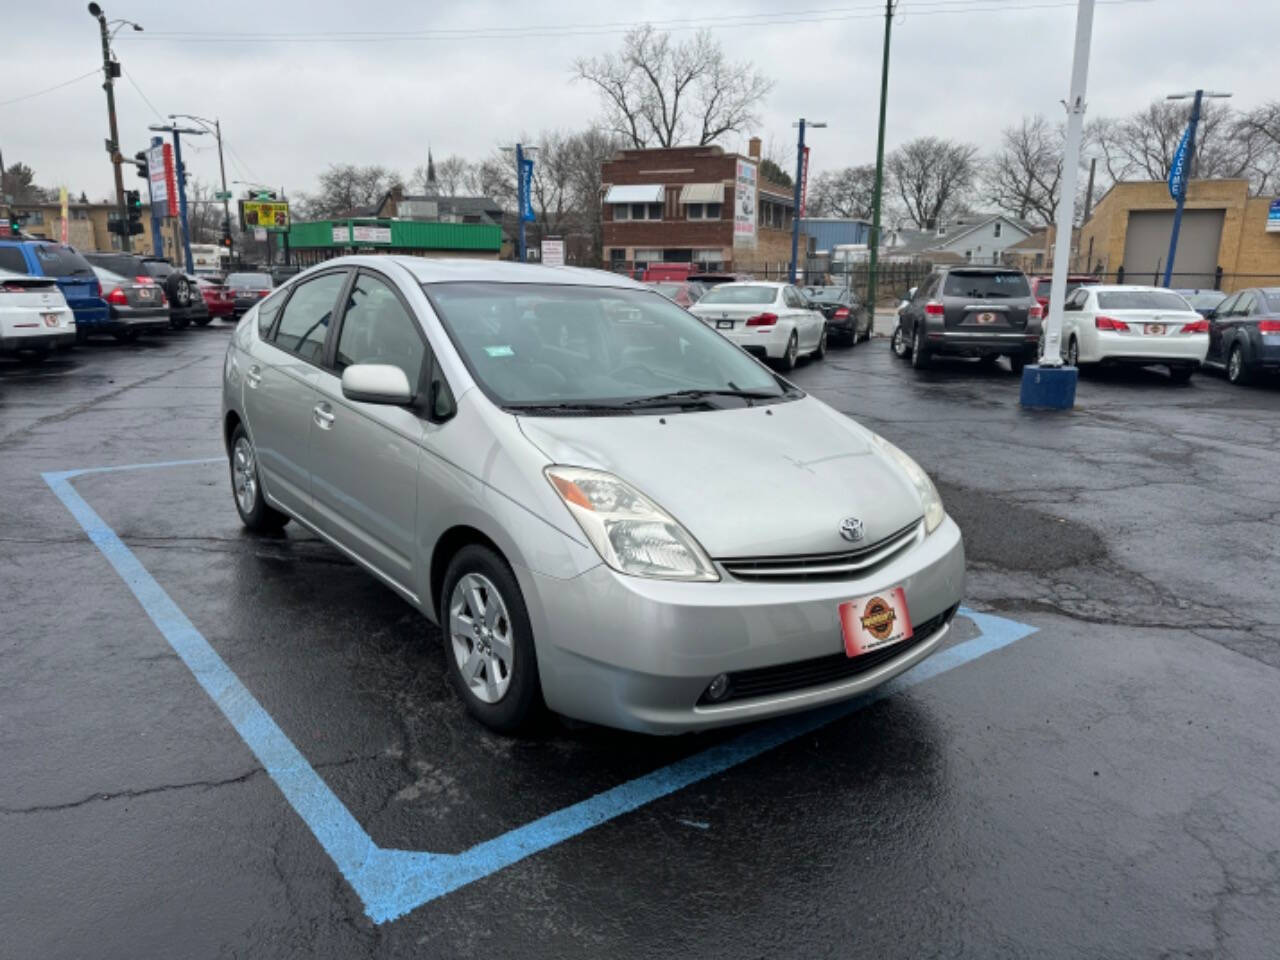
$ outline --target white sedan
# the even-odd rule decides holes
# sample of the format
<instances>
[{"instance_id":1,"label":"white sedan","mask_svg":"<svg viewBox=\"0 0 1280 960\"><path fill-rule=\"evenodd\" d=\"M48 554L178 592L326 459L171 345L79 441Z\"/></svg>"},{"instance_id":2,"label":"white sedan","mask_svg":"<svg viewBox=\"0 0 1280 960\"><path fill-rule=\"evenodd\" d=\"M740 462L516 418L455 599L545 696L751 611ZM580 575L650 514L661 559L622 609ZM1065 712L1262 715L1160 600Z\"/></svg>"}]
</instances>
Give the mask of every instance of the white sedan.
<instances>
[{"instance_id":1,"label":"white sedan","mask_svg":"<svg viewBox=\"0 0 1280 960\"><path fill-rule=\"evenodd\" d=\"M825 355L827 346L826 318L819 310L809 308L807 301L794 285L775 282L754 281L718 284L689 309L696 316L752 355L777 362L782 370L792 370L799 355L810 355L819 360Z\"/></svg>"},{"instance_id":2,"label":"white sedan","mask_svg":"<svg viewBox=\"0 0 1280 960\"><path fill-rule=\"evenodd\" d=\"M21 360L36 361L45 359L54 347L68 347L75 342L76 330L74 316L54 278L32 276L0 270L0 354L17 356Z\"/></svg>"},{"instance_id":3,"label":"white sedan","mask_svg":"<svg viewBox=\"0 0 1280 960\"><path fill-rule=\"evenodd\" d=\"M1181 295L1165 288L1112 285L1089 285L1079 287L1069 295L1064 305L1062 338L1067 364L1080 367L1098 363L1167 366L1174 381L1185 382L1205 358L1208 346L1208 322L1197 313Z\"/></svg>"}]
</instances>

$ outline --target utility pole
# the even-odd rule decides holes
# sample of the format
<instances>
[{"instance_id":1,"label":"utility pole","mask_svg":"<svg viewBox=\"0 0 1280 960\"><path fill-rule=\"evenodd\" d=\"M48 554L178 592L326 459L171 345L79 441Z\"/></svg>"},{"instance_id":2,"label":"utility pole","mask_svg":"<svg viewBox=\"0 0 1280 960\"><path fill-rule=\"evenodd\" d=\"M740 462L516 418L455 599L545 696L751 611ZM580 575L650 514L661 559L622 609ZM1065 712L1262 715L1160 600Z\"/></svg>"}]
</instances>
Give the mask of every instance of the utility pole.
<instances>
[{"instance_id":1,"label":"utility pole","mask_svg":"<svg viewBox=\"0 0 1280 960\"><path fill-rule=\"evenodd\" d=\"M1171 100L1194 99L1188 128L1175 154L1168 181L1170 191L1175 201L1175 210L1170 240L1170 244L1163 277L1163 286L1167 288L1171 286L1173 270L1188 184L1194 173L1194 165L1197 127L1201 118L1202 101L1204 97L1217 98L1228 98L1231 94L1196 89L1193 93L1170 94L1166 99Z\"/></svg>"},{"instance_id":2,"label":"utility pole","mask_svg":"<svg viewBox=\"0 0 1280 960\"><path fill-rule=\"evenodd\" d=\"M112 162L117 204L117 220L120 230L121 249L127 251L132 249L131 236L127 233L128 223L121 166L122 160L120 149L114 97L114 78L120 75L120 65L112 59L107 19L98 3L89 3L88 12L98 20L100 30L104 79L103 87L106 94L110 136L106 145Z\"/></svg>"},{"instance_id":3,"label":"utility pole","mask_svg":"<svg viewBox=\"0 0 1280 960\"><path fill-rule=\"evenodd\" d=\"M803 179L806 173L805 166L805 135L807 120L801 117L797 124L798 130L796 172L794 186L794 199L791 253L789 272L789 282L794 285L797 281L798 244L801 213ZM816 128L824 128L828 125L824 122L812 122L807 125Z\"/></svg>"},{"instance_id":4,"label":"utility pole","mask_svg":"<svg viewBox=\"0 0 1280 960\"><path fill-rule=\"evenodd\" d=\"M873 192L872 230L870 240L867 297L867 306L871 314L873 329L877 295L878 248L880 244L881 213L884 165L884 152L891 31L892 20L894 15L894 0L886 0L885 27L884 36L875 178Z\"/></svg>"}]
</instances>

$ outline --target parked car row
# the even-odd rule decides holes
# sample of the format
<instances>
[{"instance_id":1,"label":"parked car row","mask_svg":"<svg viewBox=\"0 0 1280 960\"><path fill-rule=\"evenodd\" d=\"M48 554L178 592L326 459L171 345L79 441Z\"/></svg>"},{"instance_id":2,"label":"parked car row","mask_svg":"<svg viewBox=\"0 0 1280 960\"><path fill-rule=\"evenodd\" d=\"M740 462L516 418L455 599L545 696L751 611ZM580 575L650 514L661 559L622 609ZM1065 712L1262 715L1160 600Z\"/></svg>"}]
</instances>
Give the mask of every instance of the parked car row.
<instances>
[{"instance_id":1,"label":"parked car row","mask_svg":"<svg viewBox=\"0 0 1280 960\"><path fill-rule=\"evenodd\" d=\"M1095 277L1070 275L1067 280L1061 337L1063 359L1081 369L1097 365L1165 366L1173 382L1185 382L1201 367L1222 369L1231 383L1244 384L1260 372L1280 370L1280 288L1254 288L1228 295L1220 292L1099 283ZM904 299L890 344L895 355L922 370L938 355L969 356L990 363L1005 355L1015 373L1037 358L1042 346L1042 328L1051 280L1043 277L1028 278L1016 268L962 265L938 268Z\"/></svg>"},{"instance_id":2,"label":"parked car row","mask_svg":"<svg viewBox=\"0 0 1280 960\"><path fill-rule=\"evenodd\" d=\"M164 258L141 256L125 252L80 252L72 247L42 239L6 238L0 241L0 353L31 361L44 360L53 350L66 349L95 335L110 335L121 341L132 341L145 332L207 324L215 318L234 318L244 313L274 286L269 274L250 273L229 275L227 284L186 274Z\"/></svg>"}]
</instances>

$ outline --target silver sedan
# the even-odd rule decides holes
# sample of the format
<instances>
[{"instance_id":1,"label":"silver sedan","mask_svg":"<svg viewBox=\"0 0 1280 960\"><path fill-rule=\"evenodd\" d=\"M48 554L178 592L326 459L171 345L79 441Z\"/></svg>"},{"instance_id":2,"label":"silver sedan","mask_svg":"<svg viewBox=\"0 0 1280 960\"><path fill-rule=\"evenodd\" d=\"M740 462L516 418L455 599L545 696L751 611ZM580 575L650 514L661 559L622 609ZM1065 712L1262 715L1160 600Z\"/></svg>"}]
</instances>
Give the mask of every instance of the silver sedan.
<instances>
[{"instance_id":1,"label":"silver sedan","mask_svg":"<svg viewBox=\"0 0 1280 960\"><path fill-rule=\"evenodd\" d=\"M250 530L277 530L293 518L362 566L442 628L444 661L457 693L475 718L502 732L526 728L546 710L621 728L670 734L789 713L847 698L894 677L938 649L961 598L965 578L962 537L925 472L898 448L798 389L658 293L606 272L485 262L378 256L338 258L305 272L249 310L234 334L225 358L222 421L236 509Z\"/></svg>"}]
</instances>

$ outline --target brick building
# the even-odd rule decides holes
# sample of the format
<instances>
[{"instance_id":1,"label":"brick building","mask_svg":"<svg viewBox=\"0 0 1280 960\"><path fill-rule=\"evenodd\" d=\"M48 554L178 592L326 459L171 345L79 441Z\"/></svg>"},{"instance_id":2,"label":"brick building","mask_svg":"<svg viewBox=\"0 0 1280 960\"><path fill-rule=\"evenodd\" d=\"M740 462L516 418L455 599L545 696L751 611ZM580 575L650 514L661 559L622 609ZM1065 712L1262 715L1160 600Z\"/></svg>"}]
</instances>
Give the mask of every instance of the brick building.
<instances>
[{"instance_id":1,"label":"brick building","mask_svg":"<svg viewBox=\"0 0 1280 960\"><path fill-rule=\"evenodd\" d=\"M1189 183L1173 278L1174 287L1213 287L1221 269L1220 287L1228 292L1247 287L1280 283L1280 232L1267 224L1271 197L1251 197L1246 180L1196 180ZM1161 283L1175 206L1163 181L1117 183L1098 201L1089 220L1080 229L1072 269L1085 270L1114 280L1122 266L1125 283Z\"/></svg>"},{"instance_id":2,"label":"brick building","mask_svg":"<svg viewBox=\"0 0 1280 960\"><path fill-rule=\"evenodd\" d=\"M602 208L604 260L612 270L642 269L653 262L691 262L706 270L730 270L768 276L784 274L790 259L793 200L792 188L760 178L760 140L752 137L747 157L712 146L623 150L601 166L604 200Z\"/></svg>"},{"instance_id":3,"label":"brick building","mask_svg":"<svg viewBox=\"0 0 1280 960\"><path fill-rule=\"evenodd\" d=\"M108 222L116 219L117 205L111 202L88 203L70 202L68 206L67 237L68 244L82 251L104 251L120 249L120 236L108 232ZM16 202L6 205L5 209L24 217L22 229L26 235L54 240L60 239L62 228L61 204L55 201ZM132 252L149 255L153 252L151 230L150 207L144 203L141 214L143 233L129 237ZM172 256L176 253L174 221L163 219L160 224L165 255Z\"/></svg>"}]
</instances>

